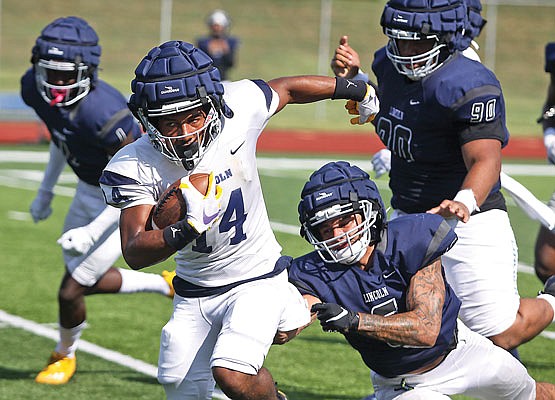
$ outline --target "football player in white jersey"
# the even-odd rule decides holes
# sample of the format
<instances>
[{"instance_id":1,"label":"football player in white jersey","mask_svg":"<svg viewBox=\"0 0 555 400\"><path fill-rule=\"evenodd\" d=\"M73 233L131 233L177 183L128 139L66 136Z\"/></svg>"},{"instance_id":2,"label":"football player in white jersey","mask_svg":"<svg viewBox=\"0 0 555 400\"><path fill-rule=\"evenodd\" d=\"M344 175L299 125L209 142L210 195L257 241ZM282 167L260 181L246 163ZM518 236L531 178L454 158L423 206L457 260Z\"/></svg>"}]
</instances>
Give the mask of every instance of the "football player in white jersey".
<instances>
[{"instance_id":1,"label":"football player in white jersey","mask_svg":"<svg viewBox=\"0 0 555 400\"><path fill-rule=\"evenodd\" d=\"M362 121L372 117L378 107L373 89L364 82L321 76L304 76L280 78L268 81L248 80L222 83L217 69L208 55L189 43L172 40L152 49L136 68L129 106L149 134L117 153L106 167L100 180L107 202L122 209L120 223L123 255L131 268L140 269L164 260L177 252L173 316L162 330L157 379L164 385L168 399L210 399L215 383L232 399L284 399L284 395L276 390L271 374L262 365L277 332L293 331L309 323L309 312L299 293L288 282L286 268L291 258L280 256L281 249L272 232L263 197L255 157L257 139L270 118L288 104L312 102L331 98L355 100ZM187 205L187 215L183 220L162 229L152 229L150 219L151 212L161 193L178 179ZM207 195L202 196L190 183L189 174L210 173Z\"/></svg>"}]
</instances>

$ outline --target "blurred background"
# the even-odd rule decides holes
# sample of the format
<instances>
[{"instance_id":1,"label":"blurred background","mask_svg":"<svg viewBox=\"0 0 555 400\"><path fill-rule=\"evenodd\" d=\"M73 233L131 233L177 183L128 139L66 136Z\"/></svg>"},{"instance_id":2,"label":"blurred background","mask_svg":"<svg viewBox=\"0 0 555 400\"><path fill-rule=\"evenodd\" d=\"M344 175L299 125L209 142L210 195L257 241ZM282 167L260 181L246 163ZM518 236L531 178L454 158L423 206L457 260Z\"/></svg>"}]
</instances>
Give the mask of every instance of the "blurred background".
<instances>
[{"instance_id":1,"label":"blurred background","mask_svg":"<svg viewBox=\"0 0 555 400\"><path fill-rule=\"evenodd\" d=\"M103 51L99 76L127 95L135 66L149 49L168 39L174 39L195 42L196 38L207 33L206 16L215 8L225 9L232 19L230 33L240 39L236 65L230 72L231 80L250 78L270 79L279 76L320 73L330 75L329 61L341 35L349 35L351 45L360 52L364 70L371 73L371 61L375 50L387 42L378 23L385 0L155 0L94 0L0 0L0 118L5 119L34 118L16 107L20 77L29 66L31 48L43 27L57 17L75 15L85 18L98 32ZM541 132L535 122L544 100L548 77L543 68L545 43L555 40L555 0L483 0L483 14L489 21L478 40L479 54L486 65L494 70L503 86L508 110L508 124L513 135L538 136ZM270 127L313 130L367 131L367 128L349 126L341 102L325 102L321 104L287 108L270 122Z\"/></svg>"}]
</instances>

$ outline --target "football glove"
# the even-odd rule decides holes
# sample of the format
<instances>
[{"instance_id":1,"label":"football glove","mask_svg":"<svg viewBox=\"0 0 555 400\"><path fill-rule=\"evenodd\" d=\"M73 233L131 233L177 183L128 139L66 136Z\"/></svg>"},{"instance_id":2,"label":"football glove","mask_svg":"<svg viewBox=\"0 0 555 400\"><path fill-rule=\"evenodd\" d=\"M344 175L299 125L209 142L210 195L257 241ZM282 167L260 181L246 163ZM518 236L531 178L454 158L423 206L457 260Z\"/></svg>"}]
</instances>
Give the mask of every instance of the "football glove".
<instances>
[{"instance_id":1,"label":"football glove","mask_svg":"<svg viewBox=\"0 0 555 400\"><path fill-rule=\"evenodd\" d=\"M217 220L222 212L221 205L222 188L215 184L215 180L213 172L209 176L208 188L206 195L201 194L191 183L188 176L182 178L180 186L187 208L186 222L199 234L206 232Z\"/></svg>"},{"instance_id":2,"label":"football glove","mask_svg":"<svg viewBox=\"0 0 555 400\"><path fill-rule=\"evenodd\" d=\"M70 255L77 256L88 253L93 246L106 231L117 229L119 222L120 210L108 205L100 214L87 225L69 230L58 239L57 243Z\"/></svg>"},{"instance_id":3,"label":"football glove","mask_svg":"<svg viewBox=\"0 0 555 400\"><path fill-rule=\"evenodd\" d=\"M550 127L550 128L545 129L544 134L544 144L546 148L547 153L547 157L550 163L555 164L555 128Z\"/></svg>"},{"instance_id":4,"label":"football glove","mask_svg":"<svg viewBox=\"0 0 555 400\"><path fill-rule=\"evenodd\" d=\"M391 151L388 149L382 149L373 155L371 159L371 163L372 163L375 174L375 178L378 178L384 174L389 172L391 169Z\"/></svg>"},{"instance_id":5,"label":"football glove","mask_svg":"<svg viewBox=\"0 0 555 400\"><path fill-rule=\"evenodd\" d=\"M337 304L331 303L316 303L311 308L311 312L316 312L321 325L324 331L336 331L344 333L351 331L356 331L358 328L360 318L358 314L352 311L346 309Z\"/></svg>"},{"instance_id":6,"label":"football glove","mask_svg":"<svg viewBox=\"0 0 555 400\"><path fill-rule=\"evenodd\" d=\"M371 122L375 117L379 110L379 101L374 88L371 85L367 84L367 89L366 94L363 100L359 102L352 100L348 100L345 106L349 114L358 116L350 120L351 124L356 125L362 125L366 123Z\"/></svg>"},{"instance_id":7,"label":"football glove","mask_svg":"<svg viewBox=\"0 0 555 400\"><path fill-rule=\"evenodd\" d=\"M87 226L83 226L69 230L63 234L57 241L58 244L61 245L62 249L69 254L75 256L79 256L87 253L98 239L98 238L91 235L90 231Z\"/></svg>"},{"instance_id":8,"label":"football glove","mask_svg":"<svg viewBox=\"0 0 555 400\"><path fill-rule=\"evenodd\" d=\"M35 198L32 203L30 207L30 213L32 217L34 222L37 223L38 221L47 219L52 213L51 202L54 196L53 192L47 190L39 189Z\"/></svg>"}]
</instances>

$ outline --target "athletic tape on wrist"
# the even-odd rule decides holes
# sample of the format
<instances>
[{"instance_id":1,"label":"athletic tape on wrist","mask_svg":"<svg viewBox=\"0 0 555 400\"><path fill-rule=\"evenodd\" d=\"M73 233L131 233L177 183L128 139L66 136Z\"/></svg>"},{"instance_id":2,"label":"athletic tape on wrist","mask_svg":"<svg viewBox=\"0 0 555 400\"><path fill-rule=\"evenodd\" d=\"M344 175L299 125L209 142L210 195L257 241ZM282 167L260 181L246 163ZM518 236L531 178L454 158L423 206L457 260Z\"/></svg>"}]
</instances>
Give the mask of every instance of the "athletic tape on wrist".
<instances>
[{"instance_id":1,"label":"athletic tape on wrist","mask_svg":"<svg viewBox=\"0 0 555 400\"><path fill-rule=\"evenodd\" d=\"M545 293L541 293L536 297L542 299L548 302L553 309L554 311L554 316L552 320L552 323L555 322L555 297L549 294Z\"/></svg>"},{"instance_id":2,"label":"athletic tape on wrist","mask_svg":"<svg viewBox=\"0 0 555 400\"><path fill-rule=\"evenodd\" d=\"M163 236L166 243L173 248L177 250L181 249L194 240L200 236L184 219L172 225L166 227L163 231Z\"/></svg>"},{"instance_id":3,"label":"athletic tape on wrist","mask_svg":"<svg viewBox=\"0 0 555 400\"><path fill-rule=\"evenodd\" d=\"M453 200L461 203L465 205L469 211L470 215L471 214L475 211L479 211L479 206L478 208L477 203L473 192L472 189L464 189L459 191L456 195Z\"/></svg>"},{"instance_id":4,"label":"athletic tape on wrist","mask_svg":"<svg viewBox=\"0 0 555 400\"><path fill-rule=\"evenodd\" d=\"M331 99L345 99L350 100L361 101L365 98L367 90L367 83L361 80L355 80L336 77L336 83L334 93Z\"/></svg>"}]
</instances>

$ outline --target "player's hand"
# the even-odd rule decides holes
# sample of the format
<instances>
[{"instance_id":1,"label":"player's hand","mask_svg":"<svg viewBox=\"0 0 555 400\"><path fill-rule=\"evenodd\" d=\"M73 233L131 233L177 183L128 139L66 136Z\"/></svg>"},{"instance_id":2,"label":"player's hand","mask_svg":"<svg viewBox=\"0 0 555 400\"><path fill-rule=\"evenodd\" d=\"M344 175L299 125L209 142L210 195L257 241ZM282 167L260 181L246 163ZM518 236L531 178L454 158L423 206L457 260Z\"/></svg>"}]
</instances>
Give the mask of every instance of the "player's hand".
<instances>
[{"instance_id":1,"label":"player's hand","mask_svg":"<svg viewBox=\"0 0 555 400\"><path fill-rule=\"evenodd\" d=\"M363 100L359 102L352 100L348 100L345 106L349 114L354 115L358 115L358 117L353 118L350 120L351 124L356 125L362 125L366 123L371 122L379 111L379 101L375 91L373 87L367 84L367 89L366 94Z\"/></svg>"},{"instance_id":2,"label":"player's hand","mask_svg":"<svg viewBox=\"0 0 555 400\"><path fill-rule=\"evenodd\" d=\"M348 36L342 36L338 46L336 49L330 65L335 77L352 78L358 74L361 65L359 55L348 43Z\"/></svg>"},{"instance_id":3,"label":"player's hand","mask_svg":"<svg viewBox=\"0 0 555 400\"><path fill-rule=\"evenodd\" d=\"M454 217L465 223L469 221L470 215L470 211L464 203L458 201L452 200L443 200L439 206L433 208L426 211L427 213L436 214L440 215L446 219Z\"/></svg>"},{"instance_id":4,"label":"player's hand","mask_svg":"<svg viewBox=\"0 0 555 400\"><path fill-rule=\"evenodd\" d=\"M378 178L384 174L389 172L391 169L391 151L388 149L382 149L373 155L371 159L372 166L375 173L375 178Z\"/></svg>"},{"instance_id":5,"label":"player's hand","mask_svg":"<svg viewBox=\"0 0 555 400\"><path fill-rule=\"evenodd\" d=\"M75 256L79 256L87 253L92 247L95 243L98 238L94 237L91 233L87 226L75 228L64 233L57 241L58 244L61 245L62 249L69 254Z\"/></svg>"},{"instance_id":6,"label":"player's hand","mask_svg":"<svg viewBox=\"0 0 555 400\"><path fill-rule=\"evenodd\" d=\"M199 234L206 232L217 220L222 212L221 205L222 188L215 184L214 174L212 172L209 177L209 182L206 195L201 194L190 182L188 176L181 179L180 187L187 206L187 214L186 219L188 224Z\"/></svg>"},{"instance_id":7,"label":"player's hand","mask_svg":"<svg viewBox=\"0 0 555 400\"><path fill-rule=\"evenodd\" d=\"M47 219L52 213L51 202L54 196L53 192L42 189L39 189L35 198L32 203L30 207L30 213L32 217L34 222L37 223L38 221Z\"/></svg>"},{"instance_id":8,"label":"player's hand","mask_svg":"<svg viewBox=\"0 0 555 400\"><path fill-rule=\"evenodd\" d=\"M311 312L316 313L319 320L324 331L336 331L344 333L357 330L358 328L360 318L358 314L352 311L346 309L337 304L331 303L316 303L311 308Z\"/></svg>"}]
</instances>

